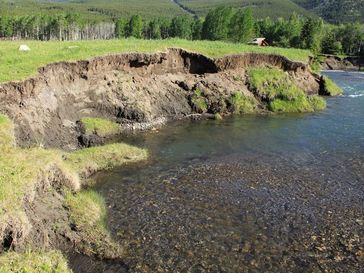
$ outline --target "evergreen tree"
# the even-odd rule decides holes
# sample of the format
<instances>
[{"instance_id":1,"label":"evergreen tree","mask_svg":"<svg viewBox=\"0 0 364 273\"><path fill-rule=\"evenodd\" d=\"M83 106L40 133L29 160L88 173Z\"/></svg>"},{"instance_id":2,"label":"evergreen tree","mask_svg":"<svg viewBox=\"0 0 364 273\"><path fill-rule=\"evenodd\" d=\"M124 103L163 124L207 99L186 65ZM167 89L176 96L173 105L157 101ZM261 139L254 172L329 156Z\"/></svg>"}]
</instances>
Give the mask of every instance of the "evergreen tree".
<instances>
[{"instance_id":1,"label":"evergreen tree","mask_svg":"<svg viewBox=\"0 0 364 273\"><path fill-rule=\"evenodd\" d=\"M304 23L300 37L301 41L301 47L305 49L309 49L313 52L316 53L320 52L322 39L323 22L322 19L308 18Z\"/></svg>"}]
</instances>

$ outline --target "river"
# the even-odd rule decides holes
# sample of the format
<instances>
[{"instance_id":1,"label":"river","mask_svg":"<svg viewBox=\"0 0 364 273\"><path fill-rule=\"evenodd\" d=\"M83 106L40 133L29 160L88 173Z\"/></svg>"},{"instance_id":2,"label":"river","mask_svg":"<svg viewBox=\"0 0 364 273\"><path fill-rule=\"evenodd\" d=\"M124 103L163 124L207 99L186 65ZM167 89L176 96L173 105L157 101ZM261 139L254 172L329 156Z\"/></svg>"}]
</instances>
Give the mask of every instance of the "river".
<instances>
[{"instance_id":1,"label":"river","mask_svg":"<svg viewBox=\"0 0 364 273\"><path fill-rule=\"evenodd\" d=\"M351 72L323 72L344 88L344 96L327 99L328 108L322 112L302 114L248 115L216 121L175 122L157 130L126 137L123 141L147 148L152 153L149 162L115 169L98 175L95 189L104 196L109 208L108 225L115 239L121 243L128 252L122 264L92 261L82 257L72 263L76 272L285 272L363 272L364 264L364 74Z\"/></svg>"}]
</instances>

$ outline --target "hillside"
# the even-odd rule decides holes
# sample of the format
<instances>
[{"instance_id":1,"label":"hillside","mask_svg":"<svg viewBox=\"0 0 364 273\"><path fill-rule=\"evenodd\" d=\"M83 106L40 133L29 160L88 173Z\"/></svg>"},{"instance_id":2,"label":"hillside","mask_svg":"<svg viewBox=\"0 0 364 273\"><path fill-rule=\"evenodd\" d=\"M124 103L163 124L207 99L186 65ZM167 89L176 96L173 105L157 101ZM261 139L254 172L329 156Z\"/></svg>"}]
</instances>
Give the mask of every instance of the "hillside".
<instances>
[{"instance_id":1,"label":"hillside","mask_svg":"<svg viewBox=\"0 0 364 273\"><path fill-rule=\"evenodd\" d=\"M307 15L311 13L289 0L225 0L166 0L110 0L106 1L100 0L85 0L81 1L65 0L60 1L34 0L0 0L0 15L27 15L36 13L55 14L65 12L77 12L85 16L90 19L102 20L137 14L141 15L145 18L158 17L156 16L173 17L177 15L192 13L202 17L207 13L209 9L222 5L227 5L237 7L252 7L257 17L287 17L294 11L300 14Z\"/></svg>"},{"instance_id":2,"label":"hillside","mask_svg":"<svg viewBox=\"0 0 364 273\"><path fill-rule=\"evenodd\" d=\"M304 8L317 14L323 17L327 21L333 23L349 22L358 21L364 21L364 1L360 0L294 0L292 1Z\"/></svg>"}]
</instances>

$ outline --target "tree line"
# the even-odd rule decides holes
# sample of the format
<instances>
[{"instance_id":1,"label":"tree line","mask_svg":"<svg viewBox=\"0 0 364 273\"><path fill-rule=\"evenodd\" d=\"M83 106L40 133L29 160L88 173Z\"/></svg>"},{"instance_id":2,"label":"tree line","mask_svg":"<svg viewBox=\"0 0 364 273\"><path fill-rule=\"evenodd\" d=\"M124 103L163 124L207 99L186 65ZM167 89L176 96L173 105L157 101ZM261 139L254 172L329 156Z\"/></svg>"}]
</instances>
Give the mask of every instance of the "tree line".
<instances>
[{"instance_id":1,"label":"tree line","mask_svg":"<svg viewBox=\"0 0 364 273\"><path fill-rule=\"evenodd\" d=\"M189 16L180 16L170 19L161 17L150 20L145 20L139 15L135 15L128 18L122 18L116 19L112 22L97 23L84 20L79 14L38 15L14 17L0 16L0 37L12 37L18 39L61 40L103 39L124 38L133 37L143 39L165 39L174 37L191 40L217 40L247 43L255 37L265 37L268 43L273 46L288 47L308 49L316 53L357 55L364 53L364 26L358 23L352 23L337 25L327 24L320 18L303 17L293 13L288 19L280 18L274 20L268 17L264 19L255 19L251 9L237 9L229 7L219 7L209 11L205 18L193 18Z\"/></svg>"}]
</instances>

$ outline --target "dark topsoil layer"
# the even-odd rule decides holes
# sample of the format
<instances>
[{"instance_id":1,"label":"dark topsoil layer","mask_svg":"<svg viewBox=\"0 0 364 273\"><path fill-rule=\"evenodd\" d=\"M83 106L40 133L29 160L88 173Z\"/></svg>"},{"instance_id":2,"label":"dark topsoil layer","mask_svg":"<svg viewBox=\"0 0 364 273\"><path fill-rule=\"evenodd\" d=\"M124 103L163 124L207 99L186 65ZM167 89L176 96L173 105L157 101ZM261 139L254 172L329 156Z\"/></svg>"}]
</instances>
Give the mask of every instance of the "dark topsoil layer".
<instances>
[{"instance_id":1,"label":"dark topsoil layer","mask_svg":"<svg viewBox=\"0 0 364 273\"><path fill-rule=\"evenodd\" d=\"M248 54L228 56L218 59L211 59L199 54L187 52L180 49L171 49L164 53L147 54L135 53L105 56L86 61L54 63L39 69L39 74L33 78L24 81L7 83L0 85L0 111L7 113L16 125L16 134L18 145L25 147L35 145L68 149L76 149L78 144L79 129L76 122L83 117L103 117L124 124L126 128L144 128L173 119L183 118L197 112L191 102L191 97L197 89L201 90L207 103L207 113L213 114L218 112L226 115L232 111L220 102L231 97L232 93L239 92L247 96L255 96L249 85L246 74L246 68L264 66L276 67L288 72L292 80L308 94L320 94L320 78L310 72L308 66L302 63L293 62L282 56L259 54ZM261 98L257 97L263 110L266 106Z\"/></svg>"}]
</instances>

